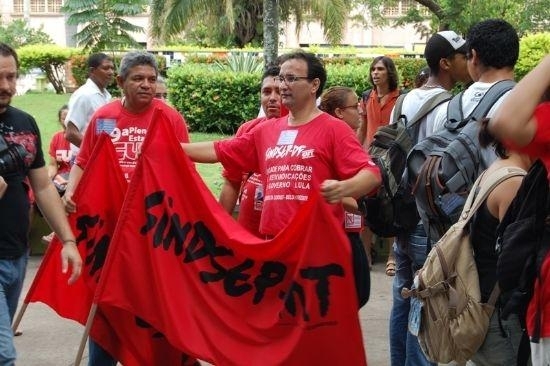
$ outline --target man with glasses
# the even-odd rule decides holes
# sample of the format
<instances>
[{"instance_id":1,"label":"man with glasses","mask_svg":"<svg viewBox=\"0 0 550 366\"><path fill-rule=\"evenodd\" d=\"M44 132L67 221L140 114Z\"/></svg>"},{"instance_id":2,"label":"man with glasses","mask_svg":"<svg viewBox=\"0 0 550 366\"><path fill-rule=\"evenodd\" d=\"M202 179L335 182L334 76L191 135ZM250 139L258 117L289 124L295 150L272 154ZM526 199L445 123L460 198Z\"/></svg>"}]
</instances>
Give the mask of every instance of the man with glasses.
<instances>
[{"instance_id":1,"label":"man with glasses","mask_svg":"<svg viewBox=\"0 0 550 366\"><path fill-rule=\"evenodd\" d=\"M277 77L282 103L289 110L289 114L262 125L241 136L223 141L182 144L183 149L193 161L205 163L221 162L224 168L261 173L264 177L264 198L260 229L261 234L267 238L273 237L286 227L299 208L315 190L320 190L326 201L333 204L333 210L339 222L343 222L344 212L341 202L343 197L359 197L375 191L381 183L379 170L361 146L352 130L341 121L317 109L316 100L322 93L326 80L326 71L322 63L315 55L301 51L285 54Z\"/></svg>"}]
</instances>

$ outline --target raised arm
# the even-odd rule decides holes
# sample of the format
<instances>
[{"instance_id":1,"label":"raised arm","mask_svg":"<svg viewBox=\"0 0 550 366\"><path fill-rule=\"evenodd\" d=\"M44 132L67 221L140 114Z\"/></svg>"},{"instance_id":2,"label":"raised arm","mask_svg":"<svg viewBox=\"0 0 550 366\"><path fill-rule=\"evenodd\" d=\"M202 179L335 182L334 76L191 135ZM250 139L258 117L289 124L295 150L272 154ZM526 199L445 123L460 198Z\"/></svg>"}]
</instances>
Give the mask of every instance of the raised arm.
<instances>
[{"instance_id":1,"label":"raised arm","mask_svg":"<svg viewBox=\"0 0 550 366\"><path fill-rule=\"evenodd\" d=\"M200 163L214 163L219 162L214 148L214 142L208 141L209 142L186 143L182 143L181 145L184 151L189 157L192 161Z\"/></svg>"},{"instance_id":2,"label":"raised arm","mask_svg":"<svg viewBox=\"0 0 550 366\"><path fill-rule=\"evenodd\" d=\"M489 122L489 130L500 140L505 141L509 141L521 147L527 145L534 137L536 130L536 123L533 116L533 113L536 107L540 102L546 90L550 85L550 55L546 55L541 62L518 83L508 95Z\"/></svg>"}]
</instances>

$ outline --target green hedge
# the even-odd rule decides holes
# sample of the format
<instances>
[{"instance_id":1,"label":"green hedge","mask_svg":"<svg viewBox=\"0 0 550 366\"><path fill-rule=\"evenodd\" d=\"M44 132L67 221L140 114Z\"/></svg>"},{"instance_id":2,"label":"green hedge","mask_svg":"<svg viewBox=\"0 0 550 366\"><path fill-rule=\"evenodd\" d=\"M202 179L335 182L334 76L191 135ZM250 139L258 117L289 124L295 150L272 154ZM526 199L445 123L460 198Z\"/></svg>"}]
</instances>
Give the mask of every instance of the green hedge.
<instances>
[{"instance_id":1,"label":"green hedge","mask_svg":"<svg viewBox=\"0 0 550 366\"><path fill-rule=\"evenodd\" d=\"M550 53L550 32L544 32L546 33L541 33L524 36L520 41L520 51L518 61L515 68L516 79L519 80L522 78L538 64L546 54Z\"/></svg>"},{"instance_id":2,"label":"green hedge","mask_svg":"<svg viewBox=\"0 0 550 366\"><path fill-rule=\"evenodd\" d=\"M217 71L210 65L186 63L182 65L171 67L168 72L168 84L170 101L185 117L187 122L193 131L213 133L233 134L242 122L255 118L259 109L259 95L261 74L254 74ZM356 61L344 63L327 63L326 67L328 76L326 88L337 85L342 85L354 88L359 96L365 90L371 88L369 81L369 69L372 59L363 58ZM410 88L417 73L425 64L424 59L395 59L401 82L401 87L405 89Z\"/></svg>"},{"instance_id":3,"label":"green hedge","mask_svg":"<svg viewBox=\"0 0 550 366\"><path fill-rule=\"evenodd\" d=\"M77 87L83 85L88 77L87 60L89 56L89 53L84 54L80 52L71 57L69 61L71 68L72 74L76 82ZM119 89L115 78L113 81L107 88L112 95L117 97L121 95L121 91ZM160 73L164 75L166 74L166 59L162 56L156 56L156 58L159 68ZM115 66L115 74L117 70L124 53L118 53L114 55L109 55L113 58Z\"/></svg>"},{"instance_id":4,"label":"green hedge","mask_svg":"<svg viewBox=\"0 0 550 366\"><path fill-rule=\"evenodd\" d=\"M212 68L199 65L186 64L181 66L173 67L168 71L168 84L170 101L185 117L188 124L193 131L214 133L233 134L241 123L253 118L257 115L259 107L260 74L256 74L214 71Z\"/></svg>"}]
</instances>

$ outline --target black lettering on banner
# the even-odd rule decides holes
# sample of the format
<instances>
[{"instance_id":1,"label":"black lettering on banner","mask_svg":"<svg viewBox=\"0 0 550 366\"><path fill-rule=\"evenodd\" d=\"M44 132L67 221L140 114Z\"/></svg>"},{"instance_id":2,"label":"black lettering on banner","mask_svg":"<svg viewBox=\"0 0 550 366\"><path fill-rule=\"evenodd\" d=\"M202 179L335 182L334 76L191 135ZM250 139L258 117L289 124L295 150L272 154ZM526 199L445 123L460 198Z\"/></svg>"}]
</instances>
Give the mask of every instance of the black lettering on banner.
<instances>
[{"instance_id":1,"label":"black lettering on banner","mask_svg":"<svg viewBox=\"0 0 550 366\"><path fill-rule=\"evenodd\" d=\"M282 262L266 261L262 266L260 270L260 274L255 278L254 283L256 290L253 300L253 304L257 304L260 303L264 296L266 289L274 286L283 281L287 268Z\"/></svg>"},{"instance_id":2,"label":"black lettering on banner","mask_svg":"<svg viewBox=\"0 0 550 366\"><path fill-rule=\"evenodd\" d=\"M205 283L215 282L223 280L224 291L230 296L236 297L240 296L249 291L252 290L252 285L247 283L246 282L250 278L250 274L242 273L254 266L254 261L250 259L246 259L244 262L232 268L228 269L224 268L213 260L211 262L214 268L218 270L217 274L203 271L199 273L201 281ZM245 283L239 285L238 282L245 282Z\"/></svg>"},{"instance_id":3,"label":"black lettering on banner","mask_svg":"<svg viewBox=\"0 0 550 366\"><path fill-rule=\"evenodd\" d=\"M88 215L83 215L76 218L76 227L78 234L76 240L77 243L85 241L87 255L84 262L86 268L89 268L90 277L95 277L95 281L99 282L99 272L104 264L109 246L111 237L106 234L96 235L92 234L91 229L95 229L97 233L103 226L104 220L100 219L99 215L92 216Z\"/></svg>"},{"instance_id":4,"label":"black lettering on banner","mask_svg":"<svg viewBox=\"0 0 550 366\"><path fill-rule=\"evenodd\" d=\"M218 245L212 233L201 220L194 224L194 234L185 251L184 263L189 263L202 258L209 256L212 258L219 256L224 256L233 255L233 251L231 249ZM203 243L201 248L198 243Z\"/></svg>"},{"instance_id":5,"label":"black lettering on banner","mask_svg":"<svg viewBox=\"0 0 550 366\"><path fill-rule=\"evenodd\" d=\"M156 248L162 244L163 250L169 250L172 244L174 245L174 252L178 257L185 251L184 262L188 263L208 256L212 257L221 256L232 255L232 251L228 248L216 245L215 239L209 229L200 221L193 225L189 222L182 223L179 214L165 209L157 215L153 210L156 206L162 206L166 199L164 191L157 191L145 197L146 223L140 228L140 234L145 235L153 229L153 247ZM193 234L186 248L184 250L184 245L188 237L193 229ZM169 208L173 209L173 199L169 197L167 199Z\"/></svg>"},{"instance_id":6,"label":"black lettering on banner","mask_svg":"<svg viewBox=\"0 0 550 366\"><path fill-rule=\"evenodd\" d=\"M344 277L344 271L341 265L333 263L334 264L328 264L321 267L309 267L300 270L300 277L311 280L317 280L316 289L316 293L319 303L321 317L327 315L329 307L329 276L335 276Z\"/></svg>"},{"instance_id":7,"label":"black lettering on banner","mask_svg":"<svg viewBox=\"0 0 550 366\"><path fill-rule=\"evenodd\" d=\"M167 198L164 191L157 191L145 196L145 223L140 230L140 235L145 235L152 231L153 247L158 248L162 245L163 250L168 251L174 244L174 254L178 256L183 254L183 263L189 263L205 258L209 258L213 271L199 271L199 278L205 284L222 281L224 290L227 295L234 297L241 296L255 288L255 292L252 300L254 305L260 303L264 297L267 290L283 282L287 271L287 266L283 262L268 261L262 264L258 274L254 279L253 284L249 283L251 275L247 271L254 267L255 261L247 257L243 262L227 269L215 259L221 256L233 256L232 249L218 244L215 237L203 221L182 222L178 213L173 211L173 198ZM330 307L330 296L329 285L331 276L344 276L343 268L337 264L328 264L323 266L302 268L299 272L301 279L316 281L315 292L319 306L321 316L326 316ZM285 309L293 316L297 316L299 305L303 310L303 319L309 322L310 316L306 310L306 293L303 286L295 280L289 284L288 290L282 291L278 295L284 302Z\"/></svg>"},{"instance_id":8,"label":"black lettering on banner","mask_svg":"<svg viewBox=\"0 0 550 366\"><path fill-rule=\"evenodd\" d=\"M79 234L76 238L76 242L78 243L81 241L85 240L89 237L88 228L93 228L100 220L99 215L92 216L88 215L77 216L76 223L76 229Z\"/></svg>"},{"instance_id":9,"label":"black lettering on banner","mask_svg":"<svg viewBox=\"0 0 550 366\"><path fill-rule=\"evenodd\" d=\"M309 321L310 317L307 313L306 308L306 301L304 288L297 282L293 281L290 286L287 293L282 290L279 296L283 301L284 299L285 309L295 318L297 314L297 306L294 294L296 294L302 306L303 310L303 321Z\"/></svg>"}]
</instances>

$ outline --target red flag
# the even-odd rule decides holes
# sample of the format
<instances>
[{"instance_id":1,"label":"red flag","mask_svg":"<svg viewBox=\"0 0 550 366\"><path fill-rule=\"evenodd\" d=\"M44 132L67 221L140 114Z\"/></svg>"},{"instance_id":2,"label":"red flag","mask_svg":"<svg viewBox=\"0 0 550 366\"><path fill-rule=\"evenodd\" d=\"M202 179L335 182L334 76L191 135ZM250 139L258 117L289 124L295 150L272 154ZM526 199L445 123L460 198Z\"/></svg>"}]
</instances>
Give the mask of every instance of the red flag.
<instances>
[{"instance_id":1,"label":"red flag","mask_svg":"<svg viewBox=\"0 0 550 366\"><path fill-rule=\"evenodd\" d=\"M159 365L183 366L188 365L198 365L196 360L171 345L162 334L145 321L130 312L114 311L99 304L90 332L90 337L99 344L118 361L126 366ZM104 258L111 256L117 249L107 242L109 249L102 252L102 266ZM162 111L158 110L152 118L152 122L158 118L168 125L169 123ZM102 270L99 281L109 283L111 280L108 274ZM119 215L111 218L111 224L124 225L124 223L118 222ZM134 265L129 263L127 268L122 269L132 271ZM140 243L130 242L128 244L132 247ZM123 202L116 202L121 206ZM146 268L134 270L140 271ZM132 181L137 178L132 177Z\"/></svg>"},{"instance_id":2,"label":"red flag","mask_svg":"<svg viewBox=\"0 0 550 366\"><path fill-rule=\"evenodd\" d=\"M160 121L151 126L129 189L96 296L96 300L120 338L125 340L133 330L122 324L116 314L128 312L159 331L176 347L204 360L219 365L362 365L366 363L357 311L349 244L340 224L332 214L328 205L317 196L304 204L290 225L272 241L261 241L239 226L217 203L194 169L166 124Z\"/></svg>"},{"instance_id":3,"label":"red flag","mask_svg":"<svg viewBox=\"0 0 550 366\"><path fill-rule=\"evenodd\" d=\"M36 302L42 302L48 305L62 317L72 319L85 325L92 303L94 293L110 240L113 233L127 188L127 183L119 166L114 148L108 135L103 134L99 139L88 165L84 171L74 194L73 198L77 205L77 213L69 215L69 222L75 234L79 251L84 263L81 277L72 285L67 284L68 275L61 273L61 253L62 245L56 236L50 244L25 299L25 303Z\"/></svg>"}]
</instances>

